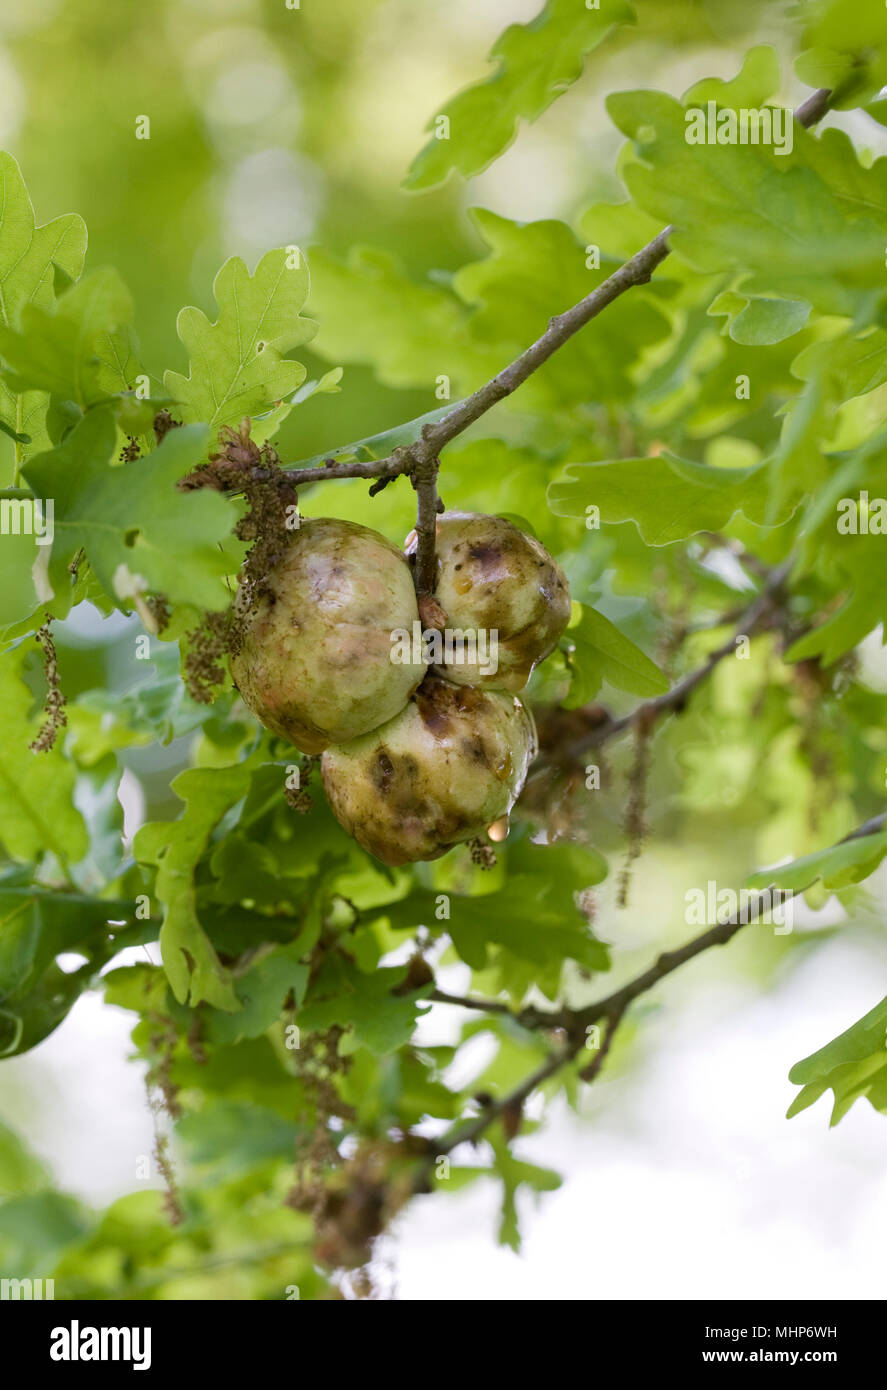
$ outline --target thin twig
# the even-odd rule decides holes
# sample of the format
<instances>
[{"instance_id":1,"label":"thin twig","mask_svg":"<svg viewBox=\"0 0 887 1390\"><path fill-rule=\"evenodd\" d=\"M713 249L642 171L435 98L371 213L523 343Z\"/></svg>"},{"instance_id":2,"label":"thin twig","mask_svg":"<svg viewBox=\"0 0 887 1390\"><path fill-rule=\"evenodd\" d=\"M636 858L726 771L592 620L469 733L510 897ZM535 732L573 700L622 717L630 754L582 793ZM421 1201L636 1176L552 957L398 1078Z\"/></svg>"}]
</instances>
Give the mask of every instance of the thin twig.
<instances>
[{"instance_id":1,"label":"thin twig","mask_svg":"<svg viewBox=\"0 0 887 1390\"><path fill-rule=\"evenodd\" d=\"M427 428L424 437L426 445L436 453L475 422L494 405L509 396L577 332L629 289L649 282L654 270L669 254L667 238L672 229L667 227L577 304L551 319L545 333L508 366L475 392L460 402L441 420Z\"/></svg>"},{"instance_id":2,"label":"thin twig","mask_svg":"<svg viewBox=\"0 0 887 1390\"><path fill-rule=\"evenodd\" d=\"M558 754L558 761L572 762L589 748L598 746L636 725L638 721L652 723L666 713L682 711L693 691L709 677L722 660L735 652L739 638L751 636L765 626L772 612L773 601L784 586L794 562L791 558L771 572L767 582L740 616L735 630L729 638L712 652L700 666L685 676L666 692L641 703L627 714L602 721Z\"/></svg>"},{"instance_id":3,"label":"thin twig","mask_svg":"<svg viewBox=\"0 0 887 1390\"><path fill-rule=\"evenodd\" d=\"M384 479L390 481L408 471L411 464L395 454L380 460L345 462L328 461L321 465L301 468L284 468L288 478L298 485L312 482L351 478Z\"/></svg>"},{"instance_id":4,"label":"thin twig","mask_svg":"<svg viewBox=\"0 0 887 1390\"><path fill-rule=\"evenodd\" d=\"M469 996L455 995L436 988L426 997L433 1002L442 1003L467 1009L495 1014L509 1018L528 1029L552 1029L563 1028L565 1021L569 1016L566 1011L546 1011L530 1006L516 1012L505 1002Z\"/></svg>"},{"instance_id":5,"label":"thin twig","mask_svg":"<svg viewBox=\"0 0 887 1390\"><path fill-rule=\"evenodd\" d=\"M482 999L469 996L458 996L435 988L427 997L430 1001L481 1011L515 1017L514 1013L506 1003L498 1001Z\"/></svg>"},{"instance_id":6,"label":"thin twig","mask_svg":"<svg viewBox=\"0 0 887 1390\"><path fill-rule=\"evenodd\" d=\"M435 550L437 514L444 509L437 494L437 476L440 463L435 456L417 464L411 478L417 496L416 547L414 574L414 585L419 596L432 595L436 587L436 554Z\"/></svg>"},{"instance_id":7,"label":"thin twig","mask_svg":"<svg viewBox=\"0 0 887 1390\"><path fill-rule=\"evenodd\" d=\"M505 1096L485 1106L480 1115L467 1123L456 1127L447 1135L435 1143L435 1151L431 1159L432 1164L437 1157L448 1154L461 1144L476 1141L494 1121L502 1115L505 1110L519 1108L538 1086L554 1074L574 1057L579 1048L571 1043L568 1047L552 1053L539 1067L516 1088Z\"/></svg>"},{"instance_id":8,"label":"thin twig","mask_svg":"<svg viewBox=\"0 0 887 1390\"><path fill-rule=\"evenodd\" d=\"M567 1044L551 1053L541 1065L514 1090L484 1107L481 1114L464 1124L457 1124L435 1144L433 1152L416 1178L416 1190L427 1190L429 1175L438 1156L447 1155L463 1143L476 1142L495 1120L510 1110L519 1109L534 1090L574 1059L585 1047L588 1027L603 1020L608 1025L604 1040L594 1059L579 1074L582 1079L592 1083L600 1074L617 1030L633 1002L683 965L714 946L727 944L745 926L756 922L764 912L771 909L776 885L771 883L752 903L674 950L663 952L649 968L619 989L581 1009L562 1009L546 1016L546 1026L562 1028L567 1034ZM886 812L871 818L844 837L839 844L878 833L887 826ZM803 893L815 880L816 875L802 890L783 890L783 902ZM470 1001L469 1006L499 1012L492 1005L498 1001ZM450 997L446 1002L467 1002ZM520 1022L520 1014L510 1015Z\"/></svg>"},{"instance_id":9,"label":"thin twig","mask_svg":"<svg viewBox=\"0 0 887 1390\"><path fill-rule=\"evenodd\" d=\"M667 227L578 303L551 319L545 333L493 378L456 405L451 412L435 423L424 425L419 439L379 461L360 464L332 464L328 467L289 470L298 484L333 477L390 477L412 472L416 464L437 457L445 446L479 419L493 406L510 395L578 331L629 289L650 281L653 272L670 253L667 240L673 228ZM823 87L810 95L794 112L794 119L807 128L819 121L828 109L830 90Z\"/></svg>"}]
</instances>

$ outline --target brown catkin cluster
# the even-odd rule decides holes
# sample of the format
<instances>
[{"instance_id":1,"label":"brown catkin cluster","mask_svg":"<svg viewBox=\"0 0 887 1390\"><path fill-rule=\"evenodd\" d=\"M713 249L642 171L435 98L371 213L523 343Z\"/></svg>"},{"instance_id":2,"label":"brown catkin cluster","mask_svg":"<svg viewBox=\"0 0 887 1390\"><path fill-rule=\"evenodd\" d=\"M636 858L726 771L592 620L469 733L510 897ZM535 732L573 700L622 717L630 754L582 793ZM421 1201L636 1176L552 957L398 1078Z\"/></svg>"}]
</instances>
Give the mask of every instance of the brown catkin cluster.
<instances>
[{"instance_id":1,"label":"brown catkin cluster","mask_svg":"<svg viewBox=\"0 0 887 1390\"><path fill-rule=\"evenodd\" d=\"M315 757L306 756L303 761L300 778L300 785L296 787L286 787L284 793L285 799L292 810L299 814L307 814L313 807L314 801L308 786L319 760Z\"/></svg>"},{"instance_id":2,"label":"brown catkin cluster","mask_svg":"<svg viewBox=\"0 0 887 1390\"><path fill-rule=\"evenodd\" d=\"M183 663L185 684L190 695L197 703L212 704L216 688L224 682L226 675L224 663L226 656L230 620L227 612L204 612L202 623L186 634L187 649Z\"/></svg>"},{"instance_id":3,"label":"brown catkin cluster","mask_svg":"<svg viewBox=\"0 0 887 1390\"><path fill-rule=\"evenodd\" d=\"M654 720L652 716L639 720L634 726L634 756L628 779L629 793L624 819L624 830L628 843L625 862L619 876L617 895L617 905L621 908L627 908L634 862L640 857L648 831L646 816L647 794L647 781L650 758L650 745Z\"/></svg>"},{"instance_id":4,"label":"brown catkin cluster","mask_svg":"<svg viewBox=\"0 0 887 1390\"><path fill-rule=\"evenodd\" d=\"M44 672L48 690L44 708L44 720L36 737L29 746L32 752L48 752L54 747L59 729L67 725L66 700L60 684L56 652L50 629L52 620L50 617L37 632L34 637L42 649Z\"/></svg>"},{"instance_id":5,"label":"brown catkin cluster","mask_svg":"<svg viewBox=\"0 0 887 1390\"><path fill-rule=\"evenodd\" d=\"M259 599L266 590L268 576L281 559L289 535L298 525L298 495L293 483L281 466L278 454L270 443L259 446L251 439L251 421L246 417L237 430L227 426L220 431L218 450L211 454L208 461L182 480L179 486L183 490L211 487L219 491L238 492L246 499L246 512L234 529L238 538L252 543L243 563L239 580L238 602L226 633L226 649L234 655L242 646L244 626Z\"/></svg>"},{"instance_id":6,"label":"brown catkin cluster","mask_svg":"<svg viewBox=\"0 0 887 1390\"><path fill-rule=\"evenodd\" d=\"M128 435L126 445L120 450L119 459L121 463L133 462L141 456L141 446L136 436Z\"/></svg>"},{"instance_id":7,"label":"brown catkin cluster","mask_svg":"<svg viewBox=\"0 0 887 1390\"><path fill-rule=\"evenodd\" d=\"M146 596L145 605L152 618L158 633L162 633L168 626L171 618L171 609L169 601L165 595L159 594Z\"/></svg>"}]
</instances>

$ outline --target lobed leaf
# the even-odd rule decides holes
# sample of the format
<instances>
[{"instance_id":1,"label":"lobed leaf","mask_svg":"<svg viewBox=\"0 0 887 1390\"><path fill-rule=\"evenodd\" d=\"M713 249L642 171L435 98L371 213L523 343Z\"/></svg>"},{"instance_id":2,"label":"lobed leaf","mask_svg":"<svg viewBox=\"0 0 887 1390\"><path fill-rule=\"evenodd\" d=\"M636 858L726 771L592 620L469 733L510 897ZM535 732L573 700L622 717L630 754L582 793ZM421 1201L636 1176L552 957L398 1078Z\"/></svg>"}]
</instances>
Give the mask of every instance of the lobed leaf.
<instances>
[{"instance_id":1,"label":"lobed leaf","mask_svg":"<svg viewBox=\"0 0 887 1390\"><path fill-rule=\"evenodd\" d=\"M182 492L175 485L204 459L208 437L206 427L194 426L169 431L160 446L147 457L112 467L117 432L110 409L100 406L88 412L59 446L28 461L24 475L38 497L54 499L54 535L49 573L50 588L63 600L70 586L68 566L79 549L84 550L106 594L118 606L131 595L121 585L121 572L142 580L140 588L165 594L170 600L216 610L226 607L231 597L224 580L233 565L220 548L228 539L235 519L231 507L220 494L208 489Z\"/></svg>"},{"instance_id":2,"label":"lobed leaf","mask_svg":"<svg viewBox=\"0 0 887 1390\"><path fill-rule=\"evenodd\" d=\"M596 696L605 680L613 687L646 698L662 694L669 689L668 679L655 663L608 619L594 608L584 605L577 605L580 609L578 620L567 628L563 638L571 647L569 662L572 678L569 692L563 703L565 708L574 709L586 704Z\"/></svg>"},{"instance_id":3,"label":"lobed leaf","mask_svg":"<svg viewBox=\"0 0 887 1390\"><path fill-rule=\"evenodd\" d=\"M793 1066L788 1079L803 1088L787 1111L789 1119L812 1105L829 1089L833 1091L834 1101L830 1124L836 1125L858 1099L866 1098L876 1110L887 1114L887 997L866 1015L825 1046Z\"/></svg>"},{"instance_id":4,"label":"lobed leaf","mask_svg":"<svg viewBox=\"0 0 887 1390\"><path fill-rule=\"evenodd\" d=\"M214 323L198 308L191 306L181 309L177 321L177 332L190 357L189 376L167 370L164 384L179 406L185 422L205 422L215 434L223 426L237 426L243 418L259 416L275 407L272 421L252 433L254 439L268 438L289 410L289 399L305 381L306 369L301 363L287 359L286 354L313 338L318 325L300 313L308 296L309 272L303 256L295 247L268 251L251 276L242 258L232 257L221 267L212 286L219 313Z\"/></svg>"},{"instance_id":5,"label":"lobed leaf","mask_svg":"<svg viewBox=\"0 0 887 1390\"><path fill-rule=\"evenodd\" d=\"M157 867L156 894L166 910L159 937L164 965L175 999L195 1005L205 1001L224 1011L236 1011L242 1008L229 970L223 966L198 917L195 874L213 831L227 811L248 793L252 769L244 763L229 767L189 769L179 774L170 785L186 806L176 822L152 822L140 827L133 846L137 861Z\"/></svg>"},{"instance_id":6,"label":"lobed leaf","mask_svg":"<svg viewBox=\"0 0 887 1390\"><path fill-rule=\"evenodd\" d=\"M450 124L445 138L432 138L414 160L405 182L413 190L433 186L455 169L468 178L482 171L513 142L521 119L535 121L557 97L580 77L586 56L603 42L616 26L635 23L634 8L623 0L604 0L594 9L574 0L549 0L531 23L511 25L498 39L488 58L497 68L490 76L458 93L428 125L432 131L442 115Z\"/></svg>"}]
</instances>

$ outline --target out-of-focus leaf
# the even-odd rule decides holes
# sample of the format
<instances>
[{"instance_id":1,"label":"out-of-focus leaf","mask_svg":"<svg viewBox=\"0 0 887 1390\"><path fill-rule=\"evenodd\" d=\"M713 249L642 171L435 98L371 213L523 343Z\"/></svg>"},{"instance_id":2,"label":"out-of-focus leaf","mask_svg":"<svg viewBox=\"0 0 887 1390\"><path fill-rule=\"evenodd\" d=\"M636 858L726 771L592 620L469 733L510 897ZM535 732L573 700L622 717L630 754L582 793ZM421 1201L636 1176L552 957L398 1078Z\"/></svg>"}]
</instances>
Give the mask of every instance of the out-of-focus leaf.
<instances>
[{"instance_id":1,"label":"out-of-focus leaf","mask_svg":"<svg viewBox=\"0 0 887 1390\"><path fill-rule=\"evenodd\" d=\"M18 1135L7 1125L0 1120L0 1194L16 1196L45 1189L50 1183L49 1174L41 1162L32 1155Z\"/></svg>"},{"instance_id":2,"label":"out-of-focus leaf","mask_svg":"<svg viewBox=\"0 0 887 1390\"><path fill-rule=\"evenodd\" d=\"M569 694L563 703L566 708L580 708L595 697L605 679L612 687L644 697L651 697L669 690L669 682L656 664L608 619L594 608L582 605L578 621L567 628L563 639L571 648L569 662L572 678Z\"/></svg>"},{"instance_id":3,"label":"out-of-focus leaf","mask_svg":"<svg viewBox=\"0 0 887 1390\"><path fill-rule=\"evenodd\" d=\"M328 360L371 364L382 383L394 387L425 385L431 391L439 374L448 374L458 392L472 369L472 355L467 333L467 312L454 294L443 285L416 283L391 253L359 246L342 262L320 251L312 255L311 307L321 321L316 347ZM375 438L360 442L373 450Z\"/></svg>"},{"instance_id":4,"label":"out-of-focus leaf","mask_svg":"<svg viewBox=\"0 0 887 1390\"><path fill-rule=\"evenodd\" d=\"M858 1098L867 1098L876 1110L887 1113L887 999L884 999L859 1021L818 1051L792 1067L788 1077L791 1082L803 1087L787 1112L790 1118L816 1102L827 1089L832 1089L835 1098L830 1124L836 1125Z\"/></svg>"},{"instance_id":5,"label":"out-of-focus leaf","mask_svg":"<svg viewBox=\"0 0 887 1390\"><path fill-rule=\"evenodd\" d=\"M748 878L747 884L750 888L762 890L773 884L783 890L799 892L821 878L827 889L836 889L860 882L870 876L887 853L887 832L857 837L782 865L756 872Z\"/></svg>"},{"instance_id":6,"label":"out-of-focus leaf","mask_svg":"<svg viewBox=\"0 0 887 1390\"><path fill-rule=\"evenodd\" d=\"M122 939L109 924L126 908L101 899L73 893L54 892L35 885L28 888L0 888L0 1055L11 1055L29 1050L57 1027L100 967L118 951L124 940L131 939L128 932ZM62 970L56 958L66 952L84 956L84 964L73 970Z\"/></svg>"},{"instance_id":7,"label":"out-of-focus leaf","mask_svg":"<svg viewBox=\"0 0 887 1390\"><path fill-rule=\"evenodd\" d=\"M22 310L18 332L0 324L0 354L7 364L5 375L13 390L23 393L30 390L45 392L76 403L84 410L118 392L132 390L139 370L131 326L133 311L132 298L116 270L106 269L91 273L72 288L49 310L38 305L28 305Z\"/></svg>"},{"instance_id":8,"label":"out-of-focus leaf","mask_svg":"<svg viewBox=\"0 0 887 1390\"><path fill-rule=\"evenodd\" d=\"M12 1197L0 1204L0 1260L3 1270L13 1272L16 1278L46 1278L65 1248L81 1238L89 1229L89 1216L74 1198L55 1191L43 1191Z\"/></svg>"},{"instance_id":9,"label":"out-of-focus leaf","mask_svg":"<svg viewBox=\"0 0 887 1390\"><path fill-rule=\"evenodd\" d=\"M105 407L92 409L57 448L30 459L25 476L39 498L54 498L54 539L49 573L53 589L63 598L70 584L67 566L82 547L107 595L119 605L131 592L120 576L128 576L142 589L165 594L170 600L217 610L227 606L231 596L223 580L232 565L219 548L227 540L236 517L228 503L212 488L181 492L175 485L205 457L207 429L197 426L169 431L160 446L148 456L117 466L110 466L116 435L113 417Z\"/></svg>"},{"instance_id":10,"label":"out-of-focus leaf","mask_svg":"<svg viewBox=\"0 0 887 1390\"><path fill-rule=\"evenodd\" d=\"M727 316L727 330L732 340L742 345L757 346L777 343L799 332L809 318L811 307L807 301L760 297L750 298L736 291L728 291L719 295L710 307L709 313L714 316Z\"/></svg>"},{"instance_id":11,"label":"out-of-focus leaf","mask_svg":"<svg viewBox=\"0 0 887 1390\"><path fill-rule=\"evenodd\" d=\"M252 1104L241 1102L218 1102L186 1116L177 1125L177 1132L185 1145L191 1162L212 1169L214 1180L231 1176L270 1159L292 1159L296 1135L295 1127L274 1113Z\"/></svg>"},{"instance_id":12,"label":"out-of-focus leaf","mask_svg":"<svg viewBox=\"0 0 887 1390\"><path fill-rule=\"evenodd\" d=\"M664 454L655 457L631 458L613 462L569 464L563 478L551 482L548 491L549 504L556 515L585 518L596 505L602 524L634 522L647 545L663 546L707 530L720 530L741 510L749 520L763 524L768 501L768 484L770 473L766 464L743 468L717 468Z\"/></svg>"},{"instance_id":13,"label":"out-of-focus leaf","mask_svg":"<svg viewBox=\"0 0 887 1390\"><path fill-rule=\"evenodd\" d=\"M520 1250L521 1240L518 1222L517 1192L523 1184L537 1193L557 1190L561 1185L562 1180L556 1172L518 1159L511 1153L507 1143L495 1138L493 1142L494 1160L493 1172L501 1178L503 1185L503 1198L501 1219L498 1234L499 1243L507 1246L516 1252Z\"/></svg>"},{"instance_id":14,"label":"out-of-focus leaf","mask_svg":"<svg viewBox=\"0 0 887 1390\"><path fill-rule=\"evenodd\" d=\"M468 326L477 350L487 347L486 375L491 375L546 331L553 312L565 310L595 290L619 265L604 257L596 268L588 266L586 248L564 222L548 219L523 224L483 209L475 209L471 215L490 250L486 256L461 268L454 277L454 287L462 299L476 308ZM668 337L672 325L652 296L642 290L609 306L605 317L593 319L524 384L517 407L536 410L561 404L622 401L631 398L636 388L635 375L644 352Z\"/></svg>"},{"instance_id":15,"label":"out-of-focus leaf","mask_svg":"<svg viewBox=\"0 0 887 1390\"><path fill-rule=\"evenodd\" d=\"M447 119L446 135L433 137L414 160L406 182L409 188L425 188L441 181L452 168L469 177L482 171L513 142L520 120L535 121L552 102L581 75L584 59L616 26L635 22L633 7L621 0L603 0L599 6L589 7L570 0L549 0L531 23L511 25L498 39L488 59L497 66L489 77L457 94L429 124L428 129L440 129L441 116Z\"/></svg>"},{"instance_id":16,"label":"out-of-focus leaf","mask_svg":"<svg viewBox=\"0 0 887 1390\"><path fill-rule=\"evenodd\" d=\"M801 38L802 50L795 62L795 70L802 81L813 87L827 87L831 92L831 104L838 109L856 106L879 92L887 82L887 18L880 0L855 0L850 7L842 0L815 0L802 8L805 25Z\"/></svg>"},{"instance_id":17,"label":"out-of-focus leaf","mask_svg":"<svg viewBox=\"0 0 887 1390\"><path fill-rule=\"evenodd\" d=\"M341 955L327 958L311 985L306 1001L297 1014L297 1025L310 1031L327 1029L334 1024L353 1028L354 1040L376 1054L392 1052L406 1043L412 1035L422 998L427 989L396 995L391 992L405 979L404 967L381 968L366 976Z\"/></svg>"},{"instance_id":18,"label":"out-of-focus leaf","mask_svg":"<svg viewBox=\"0 0 887 1390\"><path fill-rule=\"evenodd\" d=\"M198 918L194 872L208 844L210 834L231 806L245 796L249 787L251 771L245 763L229 767L213 769L190 769L180 773L170 785L186 806L182 816L175 822L152 822L140 828L134 843L134 853L138 861L157 866L156 892L166 911L159 939L164 963L173 993L179 1002L195 1005L204 1000L220 1009L235 1012L243 1006L234 989L230 971L223 967Z\"/></svg>"},{"instance_id":19,"label":"out-of-focus leaf","mask_svg":"<svg viewBox=\"0 0 887 1390\"><path fill-rule=\"evenodd\" d=\"M82 219L77 214L67 214L37 228L33 208L18 165L12 155L0 152L0 320L5 329L18 330L26 305L47 311L54 301L57 269L70 280L76 280L81 272L86 249L87 233ZM43 392L17 392L0 379L0 412L6 425L16 433L27 433L31 442L22 449L23 457L49 444L44 424L48 398Z\"/></svg>"},{"instance_id":20,"label":"out-of-focus leaf","mask_svg":"<svg viewBox=\"0 0 887 1390\"><path fill-rule=\"evenodd\" d=\"M831 374L843 400L870 392L887 381L887 331L876 327L870 327L858 336L846 336L837 341L831 340L812 344L799 354L792 365L792 372L804 381L812 381L825 370Z\"/></svg>"}]
</instances>

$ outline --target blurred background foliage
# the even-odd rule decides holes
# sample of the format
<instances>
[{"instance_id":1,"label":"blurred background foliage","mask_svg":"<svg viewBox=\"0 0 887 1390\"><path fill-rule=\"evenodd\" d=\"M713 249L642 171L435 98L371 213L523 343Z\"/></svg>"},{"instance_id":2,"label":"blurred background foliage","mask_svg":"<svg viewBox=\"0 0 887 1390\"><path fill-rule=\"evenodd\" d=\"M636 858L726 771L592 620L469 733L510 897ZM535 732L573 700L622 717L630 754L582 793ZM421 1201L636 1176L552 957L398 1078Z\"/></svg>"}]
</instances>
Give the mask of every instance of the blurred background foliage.
<instances>
[{"instance_id":1,"label":"blurred background foliage","mask_svg":"<svg viewBox=\"0 0 887 1390\"><path fill-rule=\"evenodd\" d=\"M578 219L589 204L621 192L611 168L621 140L602 108L606 93L638 82L680 92L698 73L727 75L750 42L770 42L786 52L793 42L785 5L651 0L637 4L639 27L615 32L587 61L583 78L546 113L543 127L525 127L511 155L473 183L455 179L417 195L402 188L408 166L424 141L424 124L457 87L484 75L486 53L503 28L537 13L536 0L456 0L439 14L414 0L341 0L289 10L281 0L159 0L109 13L91 0L70 7L54 0L8 0L0 24L0 145L16 153L41 221L76 210L89 227L88 268L114 264L133 292L145 364L153 376L185 364L174 330L178 309L191 302L211 311L211 281L226 255L242 254L251 266L267 248L291 242L341 258L357 246L381 247L417 277L455 270L484 250L466 209L475 203L526 221L543 215ZM424 390L394 391L363 368L350 366L347 391L335 400L310 403L284 427L282 457L299 459L434 409L433 378ZM145 113L151 120L151 140L135 140L136 119Z\"/></svg>"}]
</instances>

